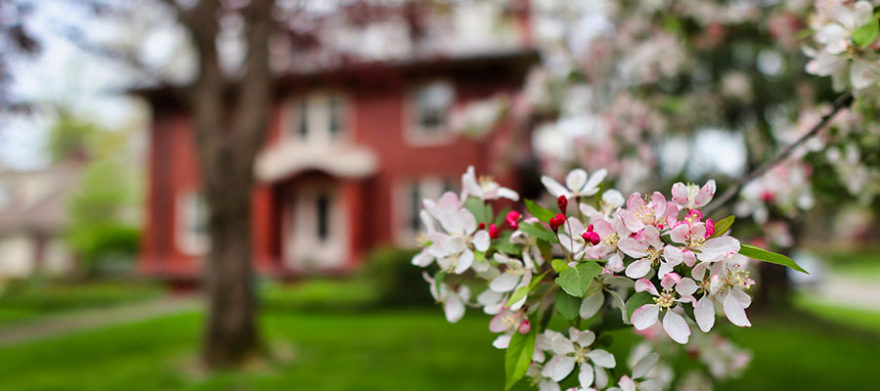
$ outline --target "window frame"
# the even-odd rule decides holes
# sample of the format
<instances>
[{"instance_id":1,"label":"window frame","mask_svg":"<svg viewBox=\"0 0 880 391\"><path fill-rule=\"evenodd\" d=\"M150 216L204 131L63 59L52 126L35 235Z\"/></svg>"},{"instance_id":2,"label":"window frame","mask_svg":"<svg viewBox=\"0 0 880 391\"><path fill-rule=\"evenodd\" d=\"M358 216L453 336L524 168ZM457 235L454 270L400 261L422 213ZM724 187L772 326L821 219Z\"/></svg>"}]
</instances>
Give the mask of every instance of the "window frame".
<instances>
[{"instance_id":1,"label":"window frame","mask_svg":"<svg viewBox=\"0 0 880 391\"><path fill-rule=\"evenodd\" d=\"M455 83L447 78L436 78L417 82L408 90L405 96L405 127L406 138L411 144L416 145L446 144L454 140L454 135L451 129L451 115L456 103L457 92ZM448 88L449 92L449 99L443 121L440 125L428 128L421 123L422 117L421 95L425 90L433 87Z\"/></svg>"}]
</instances>

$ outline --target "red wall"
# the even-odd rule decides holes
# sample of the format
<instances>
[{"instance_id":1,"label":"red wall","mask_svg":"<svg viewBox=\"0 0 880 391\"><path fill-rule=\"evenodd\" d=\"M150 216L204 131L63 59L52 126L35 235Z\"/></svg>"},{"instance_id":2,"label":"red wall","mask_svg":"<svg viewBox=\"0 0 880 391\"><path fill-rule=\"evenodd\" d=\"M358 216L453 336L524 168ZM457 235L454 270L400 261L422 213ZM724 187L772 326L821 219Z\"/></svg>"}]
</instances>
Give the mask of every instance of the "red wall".
<instances>
[{"instance_id":1,"label":"red wall","mask_svg":"<svg viewBox=\"0 0 880 391\"><path fill-rule=\"evenodd\" d=\"M353 141L374 151L379 159L377 174L368 178L341 183L341 195L348 205L350 267L355 267L370 248L394 242L395 225L392 194L399 184L427 175L450 178L456 183L468 165L475 165L478 174L492 174L503 184L515 187L513 171L503 158L504 146L512 136L511 124L503 124L489 137L481 141L455 137L448 143L419 146L410 144L404 135L410 120L406 114L409 90L416 83L426 79L388 71L380 75L367 75L338 85L349 95L349 129ZM179 111L164 109L155 111L151 129L149 163L150 172L145 233L141 261L141 271L172 278L194 278L198 276L199 258L181 252L175 240L178 195L199 187L198 162L190 122L187 115ZM271 184L260 184L253 191L253 207L254 257L258 270L267 273L281 273L279 188ZM456 88L456 104L463 104L470 100L490 96L500 91L513 91L519 84L519 80L494 78L479 73L451 78ZM277 103L272 117L268 143L278 141L280 132L280 107ZM307 85L290 85L291 90L309 92Z\"/></svg>"}]
</instances>

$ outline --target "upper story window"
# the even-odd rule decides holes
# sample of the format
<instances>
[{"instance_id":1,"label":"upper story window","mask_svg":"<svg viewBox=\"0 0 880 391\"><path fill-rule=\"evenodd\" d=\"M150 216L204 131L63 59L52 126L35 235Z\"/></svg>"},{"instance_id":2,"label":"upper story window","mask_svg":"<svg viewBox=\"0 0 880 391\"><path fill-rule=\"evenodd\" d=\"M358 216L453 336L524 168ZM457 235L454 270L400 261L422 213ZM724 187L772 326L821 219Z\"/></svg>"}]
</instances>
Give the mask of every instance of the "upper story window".
<instances>
[{"instance_id":1,"label":"upper story window","mask_svg":"<svg viewBox=\"0 0 880 391\"><path fill-rule=\"evenodd\" d=\"M325 143L335 141L345 136L346 119L345 100L341 94L333 92L321 92L311 94L292 101L288 104L288 110L284 122L285 133L291 139L309 143Z\"/></svg>"},{"instance_id":2,"label":"upper story window","mask_svg":"<svg viewBox=\"0 0 880 391\"><path fill-rule=\"evenodd\" d=\"M448 119L454 100L454 88L452 84L446 81L435 81L417 86L412 93L410 105L411 117L411 139L416 142L433 142L446 140L449 135Z\"/></svg>"},{"instance_id":3,"label":"upper story window","mask_svg":"<svg viewBox=\"0 0 880 391\"><path fill-rule=\"evenodd\" d=\"M183 194L178 198L177 217L178 222L177 233L177 239L178 245L182 252L192 255L200 255L206 253L210 246L210 238L207 231L207 207L203 197L199 192L192 191Z\"/></svg>"}]
</instances>

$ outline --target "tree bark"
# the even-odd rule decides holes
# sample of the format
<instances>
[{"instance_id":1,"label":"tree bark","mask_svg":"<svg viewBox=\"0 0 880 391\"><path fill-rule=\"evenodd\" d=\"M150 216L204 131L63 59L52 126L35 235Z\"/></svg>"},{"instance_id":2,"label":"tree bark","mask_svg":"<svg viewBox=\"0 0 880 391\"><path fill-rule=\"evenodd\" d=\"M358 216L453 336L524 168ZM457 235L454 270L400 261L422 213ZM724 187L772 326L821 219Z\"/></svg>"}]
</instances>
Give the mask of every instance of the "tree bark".
<instances>
[{"instance_id":1,"label":"tree bark","mask_svg":"<svg viewBox=\"0 0 880 391\"><path fill-rule=\"evenodd\" d=\"M220 188L208 189L210 223L211 250L204 266L206 274L206 285L209 301L209 316L205 332L203 358L206 365L211 368L223 368L233 366L253 355L257 354L260 346L255 320L255 300L252 269L250 260L251 254L251 206L249 192L238 191L224 192ZM233 188L250 190L251 185L250 179L240 175L231 175L223 182Z\"/></svg>"},{"instance_id":2,"label":"tree bark","mask_svg":"<svg viewBox=\"0 0 880 391\"><path fill-rule=\"evenodd\" d=\"M270 69L268 41L275 26L271 14L272 0L253 0L241 11L246 22L247 52L241 78L233 81L221 68L216 43L220 31L219 20L222 5L219 0L201 0L194 8L185 9L177 6L173 0L167 3L176 8L181 22L190 32L199 60L198 75L187 96L193 113L195 136L201 171L202 187L208 207L208 230L211 242L211 249L203 264L209 311L203 342L203 362L210 369L233 367L260 351L260 341L255 319L256 309L251 258L251 191L255 180L253 168L256 156L265 139L268 127L272 73ZM234 100L230 101L224 96L237 80L239 84L232 89Z\"/></svg>"}]
</instances>

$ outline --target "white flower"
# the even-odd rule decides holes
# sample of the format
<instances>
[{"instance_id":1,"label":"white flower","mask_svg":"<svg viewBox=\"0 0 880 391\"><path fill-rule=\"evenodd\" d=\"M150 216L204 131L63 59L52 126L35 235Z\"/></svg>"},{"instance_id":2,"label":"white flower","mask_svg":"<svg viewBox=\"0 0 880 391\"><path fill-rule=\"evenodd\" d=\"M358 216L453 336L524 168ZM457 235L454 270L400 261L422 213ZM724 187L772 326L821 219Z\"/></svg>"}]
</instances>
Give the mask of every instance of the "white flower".
<instances>
[{"instance_id":1,"label":"white flower","mask_svg":"<svg viewBox=\"0 0 880 391\"><path fill-rule=\"evenodd\" d=\"M436 301L443 303L444 312L447 319L450 323L455 323L461 319L465 312L465 305L470 297L470 289L465 285L461 285L455 290L451 289L446 283L441 283L437 286L434 279L424 272L423 277L429 284L431 294Z\"/></svg>"},{"instance_id":2,"label":"white flower","mask_svg":"<svg viewBox=\"0 0 880 391\"><path fill-rule=\"evenodd\" d=\"M608 173L605 169L601 169L593 173L591 178L584 169L574 169L567 174L566 179L566 185L564 186L559 183L554 179L548 176L542 176L541 181L552 195L557 198L563 195L568 199L574 199L581 196L591 196L595 194L599 191L599 185Z\"/></svg>"},{"instance_id":3,"label":"white flower","mask_svg":"<svg viewBox=\"0 0 880 391\"><path fill-rule=\"evenodd\" d=\"M462 186L463 190L462 199L464 200L469 196L473 196L485 201L505 198L515 201L519 201L519 196L514 190L501 186L490 177L486 176L476 177L473 165L469 166L465 174L462 175Z\"/></svg>"},{"instance_id":4,"label":"white flower","mask_svg":"<svg viewBox=\"0 0 880 391\"><path fill-rule=\"evenodd\" d=\"M710 330L714 324L716 311L715 304L720 305L725 315L731 323L740 327L751 327L750 323L744 310L751 305L751 298L745 291L754 284L754 280L750 278L748 271L743 268L742 264L735 261L717 262L713 266L708 279L708 289L704 289L704 296L694 303L694 316L699 328L705 332ZM703 263L693 269L694 277L703 282L706 270Z\"/></svg>"},{"instance_id":5,"label":"white flower","mask_svg":"<svg viewBox=\"0 0 880 391\"><path fill-rule=\"evenodd\" d=\"M484 230L477 230L476 218L466 209L462 207L456 195L451 192L446 192L436 204L430 200L423 200L423 206L430 216L437 220L445 232L435 231L426 236L432 242L428 249L429 254L436 259L441 268L460 274L469 269L473 264L475 258L474 250L483 252L488 249L490 242L489 234Z\"/></svg>"},{"instance_id":6,"label":"white flower","mask_svg":"<svg viewBox=\"0 0 880 391\"><path fill-rule=\"evenodd\" d=\"M662 321L663 327L668 336L680 344L686 344L691 333L690 329L685 319L673 310L678 302L689 302L693 300L692 294L698 289L694 281L688 278L683 279L675 273L667 273L661 281L662 293L658 292L655 286L648 279L641 279L635 282L635 292L648 292L655 296L653 304L645 304L634 311L631 317L631 322L637 330L644 330L654 325L657 321L661 312L666 311ZM676 297L676 293L681 294L680 298Z\"/></svg>"},{"instance_id":7,"label":"white flower","mask_svg":"<svg viewBox=\"0 0 880 391\"><path fill-rule=\"evenodd\" d=\"M541 374L557 382L561 381L571 373L575 366L579 366L578 379L581 387L590 387L595 380L600 387L604 387L603 383L607 383L607 374L600 368L613 368L617 365L614 356L610 353L602 349L588 349L595 340L595 335L591 330L581 331L571 326L569 330L569 338L558 332L549 329L544 331L545 350L552 352L553 356L544 366Z\"/></svg>"},{"instance_id":8,"label":"white flower","mask_svg":"<svg viewBox=\"0 0 880 391\"><path fill-rule=\"evenodd\" d=\"M513 258L501 253L496 253L493 258L501 264L506 266L501 274L490 281L489 286L490 290L501 293L512 292L524 286L528 286L531 281L534 265L528 262ZM522 299L512 305L511 309L516 310L522 307L526 300L526 296Z\"/></svg>"},{"instance_id":9,"label":"white flower","mask_svg":"<svg viewBox=\"0 0 880 391\"><path fill-rule=\"evenodd\" d=\"M586 233L586 228L580 220L574 217L569 217L566 224L557 233L557 238L562 246L571 254L574 259L579 259L583 257L586 246L586 241L582 236L585 231Z\"/></svg>"},{"instance_id":10,"label":"white flower","mask_svg":"<svg viewBox=\"0 0 880 391\"><path fill-rule=\"evenodd\" d=\"M618 245L621 251L637 260L628 265L625 272L627 276L634 279L643 277L651 271L654 263L659 262L663 254L663 243L660 239L660 233L654 226L647 226L635 236L627 236L620 240ZM670 271L672 267L667 267Z\"/></svg>"},{"instance_id":11,"label":"white flower","mask_svg":"<svg viewBox=\"0 0 880 391\"><path fill-rule=\"evenodd\" d=\"M580 209L581 213L590 219L601 218L610 218L614 212L624 205L625 199L619 191L615 189L609 189L603 193L600 202L600 206L599 210L590 205L583 203L580 204Z\"/></svg>"}]
</instances>

